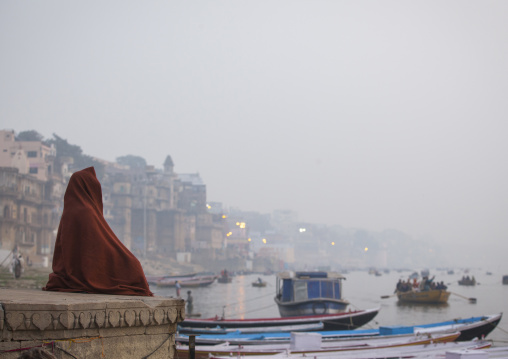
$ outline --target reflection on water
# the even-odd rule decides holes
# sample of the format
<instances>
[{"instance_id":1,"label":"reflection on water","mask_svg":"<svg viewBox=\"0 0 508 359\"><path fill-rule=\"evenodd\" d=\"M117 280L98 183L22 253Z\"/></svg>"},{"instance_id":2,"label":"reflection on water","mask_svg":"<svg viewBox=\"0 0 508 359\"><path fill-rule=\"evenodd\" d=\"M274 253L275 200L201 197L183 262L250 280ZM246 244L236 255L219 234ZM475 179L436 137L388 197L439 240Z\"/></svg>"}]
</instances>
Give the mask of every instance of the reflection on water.
<instances>
[{"instance_id":1,"label":"reflection on water","mask_svg":"<svg viewBox=\"0 0 508 359\"><path fill-rule=\"evenodd\" d=\"M399 303L393 294L396 283L400 278L407 279L411 272L399 273L395 271L379 276L370 275L365 271L351 271L345 275L347 279L344 283L344 298L350 301L350 310L380 307L380 313L365 327L376 327L384 325L415 325L459 318L464 318L504 312L508 317L508 285L502 285L502 273L495 273L488 275L484 272L472 273L479 284L475 286L459 286L457 281L462 277L463 273L458 271L451 275L444 271L431 271L430 276L436 275L435 281L444 281L452 293L447 303L438 305L406 304ZM207 287L191 288L194 299L194 313L200 313L202 317L209 317L246 318L279 317L279 313L274 301L275 291L275 275L254 275L235 276L231 283L224 284L216 282ZM505 346L508 341L508 318L504 316L497 329L488 336L497 344ZM158 288L153 285L152 290L156 295L167 296L176 296L175 288ZM256 281L259 276L268 283L266 287L253 287L251 283ZM471 303L467 298L477 298L477 303ZM381 296L391 296L382 300Z\"/></svg>"},{"instance_id":2,"label":"reflection on water","mask_svg":"<svg viewBox=\"0 0 508 359\"><path fill-rule=\"evenodd\" d=\"M429 304L421 303L415 303L401 302L397 301L397 303L396 303L398 307L406 307L410 309L417 307L423 307L421 308L427 309L429 308ZM436 308L440 308L438 307L445 308L449 306L449 304L447 303L435 303L437 304L431 304L433 305L430 307Z\"/></svg>"}]
</instances>

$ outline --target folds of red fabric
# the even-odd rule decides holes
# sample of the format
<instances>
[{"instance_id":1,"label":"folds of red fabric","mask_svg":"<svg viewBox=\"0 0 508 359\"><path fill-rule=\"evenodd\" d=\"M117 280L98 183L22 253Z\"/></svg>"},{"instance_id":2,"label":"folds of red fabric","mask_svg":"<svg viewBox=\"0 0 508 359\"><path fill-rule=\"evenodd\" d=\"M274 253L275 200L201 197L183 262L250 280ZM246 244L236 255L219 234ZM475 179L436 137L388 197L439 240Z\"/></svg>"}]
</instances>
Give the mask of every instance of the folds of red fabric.
<instances>
[{"instance_id":1,"label":"folds of red fabric","mask_svg":"<svg viewBox=\"0 0 508 359\"><path fill-rule=\"evenodd\" d=\"M140 262L123 244L114 233L103 216L102 189L92 166L72 174L64 196L64 207L56 238L52 267L53 271L50 275L47 285L42 290L68 292L81 292L106 294L146 296L154 296L150 290Z\"/></svg>"}]
</instances>

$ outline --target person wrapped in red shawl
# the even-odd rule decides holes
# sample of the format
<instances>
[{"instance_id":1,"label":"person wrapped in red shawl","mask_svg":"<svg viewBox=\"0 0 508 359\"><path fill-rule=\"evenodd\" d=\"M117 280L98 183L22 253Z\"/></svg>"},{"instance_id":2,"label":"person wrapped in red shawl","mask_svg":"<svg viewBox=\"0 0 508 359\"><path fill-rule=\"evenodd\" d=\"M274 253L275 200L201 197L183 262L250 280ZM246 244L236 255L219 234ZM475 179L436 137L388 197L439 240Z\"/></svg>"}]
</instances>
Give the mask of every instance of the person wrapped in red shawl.
<instances>
[{"instance_id":1,"label":"person wrapped in red shawl","mask_svg":"<svg viewBox=\"0 0 508 359\"><path fill-rule=\"evenodd\" d=\"M64 207L57 234L52 265L53 273L49 274L49 279L43 290L51 291L144 296L153 296L148 284L141 265L137 258L124 246L114 233L104 218L101 185L97 178L93 166L72 174L64 196Z\"/></svg>"}]
</instances>

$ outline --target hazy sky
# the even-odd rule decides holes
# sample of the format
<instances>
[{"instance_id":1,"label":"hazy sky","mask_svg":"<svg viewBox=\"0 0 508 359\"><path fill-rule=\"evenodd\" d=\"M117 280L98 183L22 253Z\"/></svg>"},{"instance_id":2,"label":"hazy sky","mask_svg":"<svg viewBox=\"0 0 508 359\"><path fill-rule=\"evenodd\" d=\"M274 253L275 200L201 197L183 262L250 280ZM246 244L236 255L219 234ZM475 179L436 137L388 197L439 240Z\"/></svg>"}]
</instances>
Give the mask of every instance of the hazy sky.
<instances>
[{"instance_id":1,"label":"hazy sky","mask_svg":"<svg viewBox=\"0 0 508 359\"><path fill-rule=\"evenodd\" d=\"M0 2L0 128L22 131L35 129L47 138L54 133L81 147L85 153L109 160L128 154L144 157L148 163L160 168L167 154L172 156L177 173L199 172L207 187L208 199L244 209L269 213L275 209L293 209L301 220L374 230L399 229L418 238L425 234L444 244L486 245L487 251L507 253L508 219L508 1L316 1L4 1Z\"/></svg>"}]
</instances>

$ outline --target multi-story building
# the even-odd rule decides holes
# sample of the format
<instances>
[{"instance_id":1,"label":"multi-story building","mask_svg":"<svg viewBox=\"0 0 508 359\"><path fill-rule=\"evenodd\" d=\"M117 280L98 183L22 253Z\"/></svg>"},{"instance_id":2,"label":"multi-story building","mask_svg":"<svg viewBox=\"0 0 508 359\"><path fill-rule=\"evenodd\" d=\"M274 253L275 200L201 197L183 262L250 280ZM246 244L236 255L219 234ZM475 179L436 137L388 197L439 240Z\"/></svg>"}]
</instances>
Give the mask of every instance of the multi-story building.
<instances>
[{"instance_id":1,"label":"multi-story building","mask_svg":"<svg viewBox=\"0 0 508 359\"><path fill-rule=\"evenodd\" d=\"M17 168L20 174L30 174L38 179L42 181L47 181L50 179L54 169L54 161L56 157L56 150L54 146L46 146L40 141L16 141L14 130L0 130L0 167L13 167Z\"/></svg>"},{"instance_id":2,"label":"multi-story building","mask_svg":"<svg viewBox=\"0 0 508 359\"><path fill-rule=\"evenodd\" d=\"M54 197L61 191L61 186L57 185L52 181L43 181L31 175L20 173L19 169L14 167L0 167L0 206L2 210L0 220L0 249L16 250L27 256L34 262L42 262L44 256L48 256L53 249L55 236L61 212Z\"/></svg>"},{"instance_id":3,"label":"multi-story building","mask_svg":"<svg viewBox=\"0 0 508 359\"><path fill-rule=\"evenodd\" d=\"M61 212L61 202L63 198L63 188L62 177L54 173L55 148L44 145L41 141L16 141L14 130L0 130L0 209L0 248L8 250L16 250L27 256L34 262L40 261L49 255L53 248L55 235Z\"/></svg>"},{"instance_id":4,"label":"multi-story building","mask_svg":"<svg viewBox=\"0 0 508 359\"><path fill-rule=\"evenodd\" d=\"M206 187L198 174L187 174L179 175L174 172L174 165L171 157L167 156L161 171L151 166L133 169L111 165L106 165L106 178L103 185L105 216L114 231L127 247L140 256L149 256L157 254L176 258L178 253L203 251L207 252L208 257L213 257L215 250L221 248L224 235L221 217L208 212L206 205Z\"/></svg>"}]
</instances>

